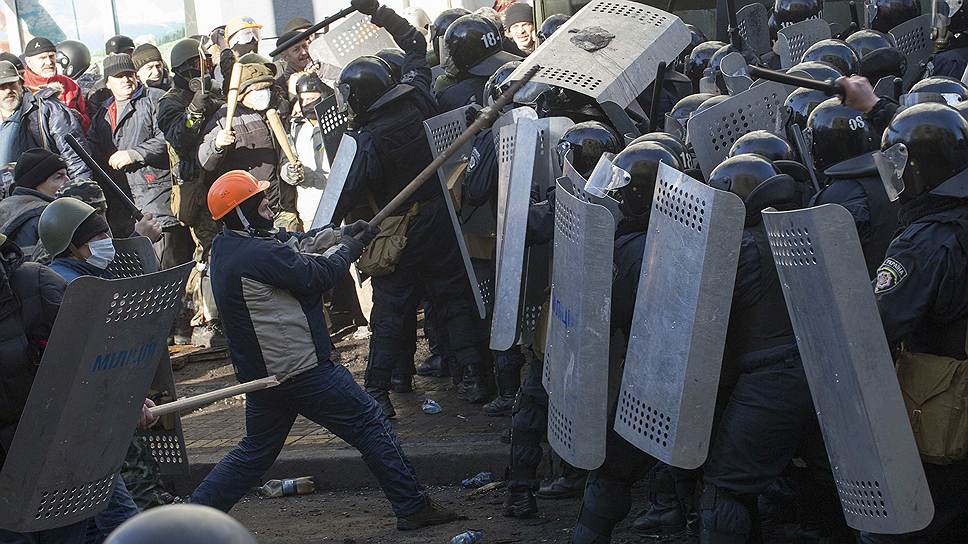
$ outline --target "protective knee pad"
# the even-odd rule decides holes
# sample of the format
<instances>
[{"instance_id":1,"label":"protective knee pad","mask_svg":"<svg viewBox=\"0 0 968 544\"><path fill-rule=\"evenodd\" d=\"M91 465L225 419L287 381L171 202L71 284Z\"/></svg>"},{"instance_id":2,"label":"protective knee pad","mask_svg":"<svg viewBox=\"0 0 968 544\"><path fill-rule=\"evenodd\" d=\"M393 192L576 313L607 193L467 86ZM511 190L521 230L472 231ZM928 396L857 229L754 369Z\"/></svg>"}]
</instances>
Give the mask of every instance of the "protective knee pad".
<instances>
[{"instance_id":1,"label":"protective knee pad","mask_svg":"<svg viewBox=\"0 0 968 544\"><path fill-rule=\"evenodd\" d=\"M701 512L702 530L700 542L704 544L746 544L753 528L752 518L749 507L735 495L727 490L708 484L703 487L701 502Z\"/></svg>"}]
</instances>

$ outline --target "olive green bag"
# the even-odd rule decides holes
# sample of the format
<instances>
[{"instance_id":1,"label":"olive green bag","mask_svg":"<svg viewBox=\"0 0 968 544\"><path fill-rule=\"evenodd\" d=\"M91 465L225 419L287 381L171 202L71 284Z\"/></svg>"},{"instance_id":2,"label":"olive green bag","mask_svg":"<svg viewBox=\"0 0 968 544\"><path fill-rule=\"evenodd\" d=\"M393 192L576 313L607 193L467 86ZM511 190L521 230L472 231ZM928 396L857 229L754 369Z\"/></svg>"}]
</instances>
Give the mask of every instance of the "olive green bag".
<instances>
[{"instance_id":1,"label":"olive green bag","mask_svg":"<svg viewBox=\"0 0 968 544\"><path fill-rule=\"evenodd\" d=\"M897 377L917 444L923 461L934 464L949 464L968 458L968 360L959 360L954 358L920 353L912 353L902 349L896 364Z\"/></svg>"},{"instance_id":2,"label":"olive green bag","mask_svg":"<svg viewBox=\"0 0 968 544\"><path fill-rule=\"evenodd\" d=\"M381 222L379 234L372 240L356 264L359 271L372 277L378 277L391 274L395 269L407 244L406 234L411 221L419 212L420 208L419 203L414 203L406 215L400 216L389 216Z\"/></svg>"}]
</instances>

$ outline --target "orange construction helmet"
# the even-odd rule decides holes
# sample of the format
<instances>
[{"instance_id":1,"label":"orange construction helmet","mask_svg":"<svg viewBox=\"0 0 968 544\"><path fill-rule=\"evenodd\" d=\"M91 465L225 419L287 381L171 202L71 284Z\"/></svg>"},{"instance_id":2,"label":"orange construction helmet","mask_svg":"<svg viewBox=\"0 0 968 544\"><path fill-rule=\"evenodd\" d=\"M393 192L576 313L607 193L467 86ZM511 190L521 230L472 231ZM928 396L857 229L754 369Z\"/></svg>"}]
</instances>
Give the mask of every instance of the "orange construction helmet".
<instances>
[{"instance_id":1,"label":"orange construction helmet","mask_svg":"<svg viewBox=\"0 0 968 544\"><path fill-rule=\"evenodd\" d=\"M238 170L232 170L220 176L213 184L208 193L207 200L208 206L214 220L220 220L244 201L253 196L266 190L270 184L266 181L259 181L246 171Z\"/></svg>"}]
</instances>

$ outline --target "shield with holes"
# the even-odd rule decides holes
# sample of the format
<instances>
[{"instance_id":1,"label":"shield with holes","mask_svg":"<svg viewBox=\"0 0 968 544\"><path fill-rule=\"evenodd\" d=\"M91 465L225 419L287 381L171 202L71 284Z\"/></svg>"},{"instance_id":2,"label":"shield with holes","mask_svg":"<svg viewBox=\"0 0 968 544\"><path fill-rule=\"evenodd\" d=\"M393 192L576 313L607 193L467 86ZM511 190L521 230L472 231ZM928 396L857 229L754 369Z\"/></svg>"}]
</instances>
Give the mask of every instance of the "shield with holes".
<instances>
[{"instance_id":1,"label":"shield with holes","mask_svg":"<svg viewBox=\"0 0 968 544\"><path fill-rule=\"evenodd\" d=\"M345 183L355 161L357 153L357 144L355 138L349 134L343 134L336 156L332 162L329 176L311 225L311 229L319 228L333 222L334 219L343 219L333 217L340 199Z\"/></svg>"},{"instance_id":2,"label":"shield with holes","mask_svg":"<svg viewBox=\"0 0 968 544\"><path fill-rule=\"evenodd\" d=\"M831 204L792 212L763 212L763 219L796 337L847 524L861 531L886 534L908 533L924 528L932 519L934 510L931 498L870 283L858 236L851 215L841 206Z\"/></svg>"},{"instance_id":3,"label":"shield with holes","mask_svg":"<svg viewBox=\"0 0 968 544\"><path fill-rule=\"evenodd\" d=\"M932 17L929 13L906 21L892 29L889 33L895 42L898 50L907 57L907 68L904 77L904 89L910 88L920 77L927 61L934 51L934 45L931 37L932 29Z\"/></svg>"},{"instance_id":4,"label":"shield with holes","mask_svg":"<svg viewBox=\"0 0 968 544\"><path fill-rule=\"evenodd\" d=\"M141 406L167 346L167 337L180 305L192 262L160 272L117 280L82 277L69 284L0 475L0 528L18 532L30 532L68 525L91 517L107 505L141 412Z\"/></svg>"},{"instance_id":5,"label":"shield with holes","mask_svg":"<svg viewBox=\"0 0 968 544\"><path fill-rule=\"evenodd\" d=\"M642 268L614 427L617 432L636 447L669 465L689 469L699 467L707 456L746 208L737 195L714 189L666 165L660 165L643 257Z\"/></svg>"},{"instance_id":6,"label":"shield with holes","mask_svg":"<svg viewBox=\"0 0 968 544\"><path fill-rule=\"evenodd\" d=\"M506 351L515 345L531 343L546 295L549 279L550 244L526 246L527 222L532 190L543 196L552 183L561 175L556 148L562 134L575 123L564 116L537 120L524 118L509 128L515 129L514 148L509 167L509 175L500 179L499 183L506 180L507 184L503 189L499 186L499 201L505 206L501 215L504 221L496 266L496 282L490 344L491 350Z\"/></svg>"},{"instance_id":7,"label":"shield with holes","mask_svg":"<svg viewBox=\"0 0 968 544\"><path fill-rule=\"evenodd\" d=\"M468 140L460 150L454 154L438 168L438 174L444 193L449 196L445 201L458 244L466 272L480 317L484 319L487 313L477 276L477 272L471 258L461 220L454 201L455 197L459 202L464 172L473 146L473 140ZM456 109L425 120L424 125L430 147L435 158L441 155L463 132L469 125L469 116L473 117L476 107L469 106Z\"/></svg>"},{"instance_id":8,"label":"shield with holes","mask_svg":"<svg viewBox=\"0 0 968 544\"><path fill-rule=\"evenodd\" d=\"M323 146L330 164L334 162L343 135L347 128L347 119L339 110L335 94L328 97L315 106L315 112L317 117L319 130L322 137Z\"/></svg>"},{"instance_id":9,"label":"shield with holes","mask_svg":"<svg viewBox=\"0 0 968 544\"><path fill-rule=\"evenodd\" d=\"M756 130L765 130L774 131L777 125L777 117L787 96L793 91L793 87L774 82L767 82L752 86L747 90L692 116L687 125L687 142L691 145L704 176L708 179L710 172L727 157L730 148L737 139L747 133Z\"/></svg>"},{"instance_id":10,"label":"shield with holes","mask_svg":"<svg viewBox=\"0 0 968 544\"><path fill-rule=\"evenodd\" d=\"M672 63L690 42L690 34L684 23L675 15L647 5L625 0L593 0L574 15L532 54L528 56L511 76L510 80L519 80L534 67L540 67L532 80L562 88L590 97L601 104L613 103L622 108L628 107L654 80L658 63L663 62Z\"/></svg>"},{"instance_id":11,"label":"shield with holes","mask_svg":"<svg viewBox=\"0 0 968 544\"><path fill-rule=\"evenodd\" d=\"M351 61L363 55L373 55L383 49L397 47L392 37L386 30L371 23L370 16L355 12L330 27L329 31L319 36L310 43L309 48L310 57L316 62L326 65L330 65L342 68Z\"/></svg>"},{"instance_id":12,"label":"shield with holes","mask_svg":"<svg viewBox=\"0 0 968 544\"><path fill-rule=\"evenodd\" d=\"M586 201L573 195L564 184L559 183L556 189L554 260L549 321L544 369L548 392L548 442L566 462L583 469L597 469L604 461L608 418L608 365L612 269L615 225L611 212L603 206Z\"/></svg>"},{"instance_id":13,"label":"shield with holes","mask_svg":"<svg viewBox=\"0 0 968 544\"><path fill-rule=\"evenodd\" d=\"M739 9L736 14L738 31L745 44L759 55L765 54L771 50L772 44L769 31L769 14L766 6L760 3L752 3Z\"/></svg>"},{"instance_id":14,"label":"shield with holes","mask_svg":"<svg viewBox=\"0 0 968 544\"><path fill-rule=\"evenodd\" d=\"M180 418L177 414L162 417L158 424L147 430L137 432L145 441L154 460L158 463L161 473L165 475L189 476L189 465ZM114 239L116 256L108 269L117 278L135 277L157 272L161 267L150 241L145 236L125 239ZM178 399L173 372L168 350L163 350L148 396L155 400L158 405Z\"/></svg>"},{"instance_id":15,"label":"shield with holes","mask_svg":"<svg viewBox=\"0 0 968 544\"><path fill-rule=\"evenodd\" d=\"M831 37L831 30L828 22L822 19L809 19L795 23L779 30L776 42L773 47L774 52L778 55L781 68L786 69L800 62L803 55L809 47L820 41Z\"/></svg>"}]
</instances>

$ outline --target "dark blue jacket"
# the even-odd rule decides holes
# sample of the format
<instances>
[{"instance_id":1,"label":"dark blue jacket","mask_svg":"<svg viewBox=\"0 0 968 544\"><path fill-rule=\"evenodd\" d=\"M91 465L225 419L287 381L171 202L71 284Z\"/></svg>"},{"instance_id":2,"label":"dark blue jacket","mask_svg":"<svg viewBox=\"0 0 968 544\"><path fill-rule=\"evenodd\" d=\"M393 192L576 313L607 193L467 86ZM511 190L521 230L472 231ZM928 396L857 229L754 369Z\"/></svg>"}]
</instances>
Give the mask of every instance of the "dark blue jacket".
<instances>
[{"instance_id":1,"label":"dark blue jacket","mask_svg":"<svg viewBox=\"0 0 968 544\"><path fill-rule=\"evenodd\" d=\"M55 272L63 278L65 282L69 283L78 278L84 276L92 276L104 279L112 279L114 276L108 270L102 269L90 264L85 261L72 258L62 257L54 259L49 266Z\"/></svg>"}]
</instances>

